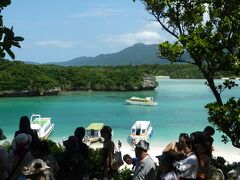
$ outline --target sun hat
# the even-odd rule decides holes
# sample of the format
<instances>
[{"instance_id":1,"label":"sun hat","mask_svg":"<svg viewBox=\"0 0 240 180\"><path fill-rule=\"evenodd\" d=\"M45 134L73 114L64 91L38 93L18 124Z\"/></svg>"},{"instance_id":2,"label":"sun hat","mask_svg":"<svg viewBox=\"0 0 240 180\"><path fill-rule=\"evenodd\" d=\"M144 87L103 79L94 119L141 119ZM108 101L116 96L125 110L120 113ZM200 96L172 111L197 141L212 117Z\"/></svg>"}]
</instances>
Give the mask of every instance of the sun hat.
<instances>
[{"instance_id":1,"label":"sun hat","mask_svg":"<svg viewBox=\"0 0 240 180\"><path fill-rule=\"evenodd\" d=\"M31 135L23 133L18 134L13 140L12 143L12 147L15 151L16 150L20 148L21 149L25 149L25 150L29 148L31 141L32 143L32 139Z\"/></svg>"},{"instance_id":2,"label":"sun hat","mask_svg":"<svg viewBox=\"0 0 240 180\"><path fill-rule=\"evenodd\" d=\"M146 151L149 150L149 143L143 140L140 140L136 145L135 147L138 148L140 148Z\"/></svg>"},{"instance_id":3,"label":"sun hat","mask_svg":"<svg viewBox=\"0 0 240 180\"><path fill-rule=\"evenodd\" d=\"M8 138L3 134L3 131L0 127L0 140L3 140Z\"/></svg>"},{"instance_id":4,"label":"sun hat","mask_svg":"<svg viewBox=\"0 0 240 180\"><path fill-rule=\"evenodd\" d=\"M28 163L28 165L23 167L22 169L22 173L25 175L31 175L39 173L47 169L50 169L50 167L46 165L46 163L41 159L34 159Z\"/></svg>"}]
</instances>

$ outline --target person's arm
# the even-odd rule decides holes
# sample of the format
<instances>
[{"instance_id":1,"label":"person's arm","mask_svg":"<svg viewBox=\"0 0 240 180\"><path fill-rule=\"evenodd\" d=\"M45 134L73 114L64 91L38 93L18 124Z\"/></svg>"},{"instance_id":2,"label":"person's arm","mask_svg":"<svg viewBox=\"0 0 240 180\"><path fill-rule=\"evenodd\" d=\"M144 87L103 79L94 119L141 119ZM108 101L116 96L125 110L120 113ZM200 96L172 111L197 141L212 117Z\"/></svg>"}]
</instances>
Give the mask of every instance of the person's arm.
<instances>
[{"instance_id":1,"label":"person's arm","mask_svg":"<svg viewBox=\"0 0 240 180\"><path fill-rule=\"evenodd\" d=\"M195 166L197 166L197 162L198 163L196 158L194 157L196 156L188 156L190 157L186 157L188 158L181 161L179 161L177 168L180 172L185 173Z\"/></svg>"},{"instance_id":2,"label":"person's arm","mask_svg":"<svg viewBox=\"0 0 240 180\"><path fill-rule=\"evenodd\" d=\"M175 149L176 142L172 142L168 144L163 151L163 152L167 152Z\"/></svg>"},{"instance_id":3,"label":"person's arm","mask_svg":"<svg viewBox=\"0 0 240 180\"><path fill-rule=\"evenodd\" d=\"M111 142L110 144L109 142L108 151L108 166L110 170L112 166L113 158L114 148L115 146L113 142Z\"/></svg>"}]
</instances>

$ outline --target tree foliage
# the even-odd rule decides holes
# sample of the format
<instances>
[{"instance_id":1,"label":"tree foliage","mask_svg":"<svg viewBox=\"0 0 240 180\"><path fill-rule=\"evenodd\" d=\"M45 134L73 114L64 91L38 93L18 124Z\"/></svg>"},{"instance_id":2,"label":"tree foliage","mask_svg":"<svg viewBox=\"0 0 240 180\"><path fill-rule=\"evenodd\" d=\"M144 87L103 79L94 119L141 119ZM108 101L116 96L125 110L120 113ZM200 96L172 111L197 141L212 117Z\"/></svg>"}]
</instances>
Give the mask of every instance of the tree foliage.
<instances>
[{"instance_id":1,"label":"tree foliage","mask_svg":"<svg viewBox=\"0 0 240 180\"><path fill-rule=\"evenodd\" d=\"M11 4L11 0L1 0L0 3L0 60L4 59L6 55L6 53L13 59L15 59L15 54L14 54L11 49L13 45L15 47L21 48L20 43L20 42L24 40L23 38L19 36L15 36L14 32L13 31L13 27L9 28L4 26L2 12L2 10L6 7Z\"/></svg>"},{"instance_id":2,"label":"tree foliage","mask_svg":"<svg viewBox=\"0 0 240 180\"><path fill-rule=\"evenodd\" d=\"M8 96L5 94L14 95L44 95L45 92L53 92L53 90L74 91L84 91L88 90L103 91L122 91L143 90L147 89L150 90L154 89L158 85L151 70L145 71L143 65L140 69L134 66L103 67L64 67L53 65L36 65L24 64L23 62L2 60L0 63L0 96ZM145 88L143 85L144 79L146 77L153 77L153 86Z\"/></svg>"},{"instance_id":3,"label":"tree foliage","mask_svg":"<svg viewBox=\"0 0 240 180\"><path fill-rule=\"evenodd\" d=\"M218 111L218 108L222 109L228 107L222 100L221 93L226 89L230 89L238 85L233 81L226 81L223 85L216 86L214 80L217 74L222 73L233 74L237 77L240 73L240 0L230 0L226 1L222 0L152 0L139 0L144 4L147 11L156 18L155 19L165 31L172 35L177 40L174 42L164 42L159 45L159 56L165 58L166 58L172 62L186 62L197 66L206 80L206 83L210 88L216 100L215 109L212 105L206 106L207 108L212 107L209 110L209 121L216 125L219 130L227 134L230 138L234 146L240 147L240 136L236 136L232 135L227 131L224 123L220 123L218 119L213 115L213 111ZM188 52L191 57L191 61L186 61L181 58L184 52ZM235 118L228 114L228 119L225 115L221 121L227 121L232 118L235 121L239 121L239 115ZM237 99L230 99L227 103L237 103ZM240 129L240 127L237 123L238 128L235 129ZM228 112L232 111L230 108Z\"/></svg>"}]
</instances>

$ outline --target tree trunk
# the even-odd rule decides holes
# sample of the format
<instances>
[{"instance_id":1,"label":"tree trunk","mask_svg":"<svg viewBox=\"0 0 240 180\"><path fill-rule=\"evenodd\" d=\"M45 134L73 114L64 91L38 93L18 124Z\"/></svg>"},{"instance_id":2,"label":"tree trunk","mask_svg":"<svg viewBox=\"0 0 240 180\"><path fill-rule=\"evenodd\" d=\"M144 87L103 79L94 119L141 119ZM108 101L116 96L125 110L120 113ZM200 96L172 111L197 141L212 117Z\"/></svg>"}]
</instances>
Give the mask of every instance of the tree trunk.
<instances>
[{"instance_id":1,"label":"tree trunk","mask_svg":"<svg viewBox=\"0 0 240 180\"><path fill-rule=\"evenodd\" d=\"M220 94L217 90L215 84L214 79L204 72L202 71L203 74L208 83L208 85L210 88L212 92L215 97L217 102L219 105L223 105L223 104Z\"/></svg>"}]
</instances>

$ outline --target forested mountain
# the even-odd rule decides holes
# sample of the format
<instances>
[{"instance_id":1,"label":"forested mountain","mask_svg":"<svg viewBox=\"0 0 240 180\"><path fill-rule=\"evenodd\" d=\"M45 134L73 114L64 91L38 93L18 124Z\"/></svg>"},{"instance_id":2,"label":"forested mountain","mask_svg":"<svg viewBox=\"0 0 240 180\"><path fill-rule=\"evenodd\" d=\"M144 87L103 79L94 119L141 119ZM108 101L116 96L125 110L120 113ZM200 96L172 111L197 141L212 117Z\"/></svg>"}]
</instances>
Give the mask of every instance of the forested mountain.
<instances>
[{"instance_id":1,"label":"forested mountain","mask_svg":"<svg viewBox=\"0 0 240 180\"><path fill-rule=\"evenodd\" d=\"M106 54L102 54L95 57L84 57L86 56L75 58L71 60L63 62L60 62L50 63L53 64L64 66L86 66L84 65L91 66L107 66L126 65L130 65L151 64L168 64L170 63L166 60L160 60L158 57L158 49L157 44L150 45L146 45L141 43L139 43L124 49L116 53Z\"/></svg>"}]
</instances>

